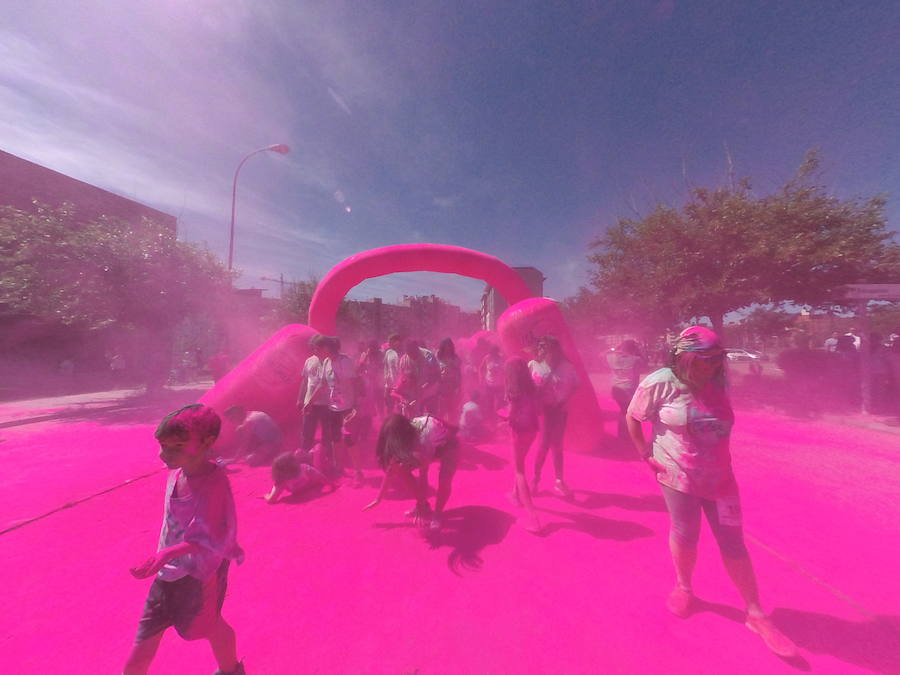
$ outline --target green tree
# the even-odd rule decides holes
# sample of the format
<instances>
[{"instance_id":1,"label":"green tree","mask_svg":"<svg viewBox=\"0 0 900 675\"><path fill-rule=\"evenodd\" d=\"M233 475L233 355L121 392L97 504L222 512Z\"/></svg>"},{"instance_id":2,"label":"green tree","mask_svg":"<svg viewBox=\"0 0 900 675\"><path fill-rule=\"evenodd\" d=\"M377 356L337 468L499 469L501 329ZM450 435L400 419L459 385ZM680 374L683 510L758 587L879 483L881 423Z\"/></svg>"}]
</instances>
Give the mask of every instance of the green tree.
<instances>
[{"instance_id":1,"label":"green tree","mask_svg":"<svg viewBox=\"0 0 900 675\"><path fill-rule=\"evenodd\" d=\"M273 326L280 327L286 324L296 323L307 324L309 308L314 293L319 281L313 276L304 281L287 282L285 288L273 312Z\"/></svg>"},{"instance_id":2,"label":"green tree","mask_svg":"<svg viewBox=\"0 0 900 675\"><path fill-rule=\"evenodd\" d=\"M209 252L189 243L178 241L174 232L164 225L147 219L135 223L103 218L93 222L80 222L72 204L65 204L58 209L37 205L32 213L0 206L0 305L5 313L33 317L77 330L92 330L116 325L137 329L158 339L171 334L178 322L188 316L212 316L227 303L223 301L230 289L230 277L221 262Z\"/></svg>"},{"instance_id":3,"label":"green tree","mask_svg":"<svg viewBox=\"0 0 900 675\"><path fill-rule=\"evenodd\" d=\"M795 177L772 195L755 197L746 178L734 187L692 190L687 203L680 209L660 205L642 220L621 219L592 244L594 251L588 259L596 265L591 282L604 303L630 306L631 313L674 323L708 317L716 329L722 331L726 313L756 303L791 303L819 307L835 303L840 285L862 281L873 282L896 280L900 274L900 250L886 226L883 197L842 200L832 196L816 181L819 157L811 152Z\"/></svg>"},{"instance_id":4,"label":"green tree","mask_svg":"<svg viewBox=\"0 0 900 675\"><path fill-rule=\"evenodd\" d=\"M300 323L305 324L308 320L309 307L319 281L316 277L310 277L306 280L287 283L283 294L268 320L275 329L289 323ZM339 306L336 319L338 332L342 335L352 334L357 335L368 318L360 303L343 299Z\"/></svg>"}]
</instances>

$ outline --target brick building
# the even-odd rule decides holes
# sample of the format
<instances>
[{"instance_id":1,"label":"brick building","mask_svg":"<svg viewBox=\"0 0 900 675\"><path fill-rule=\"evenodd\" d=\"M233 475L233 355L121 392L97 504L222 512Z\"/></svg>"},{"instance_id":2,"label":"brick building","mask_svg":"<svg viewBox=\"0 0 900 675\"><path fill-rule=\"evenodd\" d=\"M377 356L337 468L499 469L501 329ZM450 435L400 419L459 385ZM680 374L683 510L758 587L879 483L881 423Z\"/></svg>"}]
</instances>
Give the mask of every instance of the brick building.
<instances>
[{"instance_id":1,"label":"brick building","mask_svg":"<svg viewBox=\"0 0 900 675\"><path fill-rule=\"evenodd\" d=\"M31 211L34 207L33 200L55 208L67 201L75 205L78 221L90 222L104 215L113 218L128 221L139 221L143 216L170 227L174 234L177 228L176 217L119 195L0 150L0 205L9 205L23 211Z\"/></svg>"}]
</instances>

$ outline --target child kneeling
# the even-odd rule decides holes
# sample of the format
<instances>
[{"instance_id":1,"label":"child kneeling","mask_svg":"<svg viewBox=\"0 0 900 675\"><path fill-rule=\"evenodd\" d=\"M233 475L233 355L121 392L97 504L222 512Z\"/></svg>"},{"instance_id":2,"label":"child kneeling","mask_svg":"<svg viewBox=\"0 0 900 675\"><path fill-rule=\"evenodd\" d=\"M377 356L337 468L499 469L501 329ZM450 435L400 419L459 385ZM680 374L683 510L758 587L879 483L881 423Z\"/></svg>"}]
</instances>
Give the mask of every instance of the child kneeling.
<instances>
[{"instance_id":1,"label":"child kneeling","mask_svg":"<svg viewBox=\"0 0 900 675\"><path fill-rule=\"evenodd\" d=\"M162 420L154 434L161 448L160 457L171 471L166 487L164 517L157 552L130 572L138 579L156 575L149 592L132 651L124 669L126 675L146 673L166 629L173 625L181 637L187 640L206 639L210 643L221 674L229 673L244 674L243 665L237 661L234 631L221 615L226 588L230 560L243 561L243 552L236 542L236 510L228 478L223 470L206 456L219 434L221 419L211 408L195 403L171 413Z\"/></svg>"},{"instance_id":2,"label":"child kneeling","mask_svg":"<svg viewBox=\"0 0 900 675\"><path fill-rule=\"evenodd\" d=\"M282 493L286 491L292 494L298 494L313 488L328 485L334 490L336 484L329 480L322 472L306 461L308 453L296 452L285 452L276 457L272 464L272 477L273 485L270 491L264 498L270 504L277 502Z\"/></svg>"}]
</instances>

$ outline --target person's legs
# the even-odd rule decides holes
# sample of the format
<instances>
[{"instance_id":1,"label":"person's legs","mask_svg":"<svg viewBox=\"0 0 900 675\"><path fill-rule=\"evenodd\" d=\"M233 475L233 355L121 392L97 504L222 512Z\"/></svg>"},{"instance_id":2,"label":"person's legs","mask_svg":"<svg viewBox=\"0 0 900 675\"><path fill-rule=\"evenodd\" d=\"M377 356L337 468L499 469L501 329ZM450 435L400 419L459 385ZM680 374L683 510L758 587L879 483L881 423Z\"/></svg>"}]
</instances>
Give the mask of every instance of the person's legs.
<instances>
[{"instance_id":1,"label":"person's legs","mask_svg":"<svg viewBox=\"0 0 900 675\"><path fill-rule=\"evenodd\" d=\"M721 500L702 500L702 506L711 529L717 541L722 559L727 572L742 596L749 615L764 615L760 605L758 587L752 564L743 538L741 512L739 497L735 495Z\"/></svg>"},{"instance_id":2,"label":"person's legs","mask_svg":"<svg viewBox=\"0 0 900 675\"><path fill-rule=\"evenodd\" d=\"M534 476L531 488L533 494L537 494L543 466L550 448L551 440L551 422L548 417L548 412L549 408L545 406L542 411L542 418L541 425L540 440L535 458L534 471Z\"/></svg>"},{"instance_id":3,"label":"person's legs","mask_svg":"<svg viewBox=\"0 0 900 675\"><path fill-rule=\"evenodd\" d=\"M150 586L141 617L139 621L134 645L123 670L127 675L146 673L155 655L165 630L173 624L173 618L179 610L179 587L185 585L183 581L169 582L156 578Z\"/></svg>"},{"instance_id":4,"label":"person's legs","mask_svg":"<svg viewBox=\"0 0 900 675\"><path fill-rule=\"evenodd\" d=\"M191 580L192 586L190 592L196 592L200 597L196 600L185 597L185 607L189 610L175 624L176 629L183 638L190 641L204 639L209 642L220 671L224 673L240 672L236 652L236 639L234 630L224 619L221 614L227 588L227 577L230 561L224 560L215 573L205 580Z\"/></svg>"},{"instance_id":5,"label":"person's legs","mask_svg":"<svg viewBox=\"0 0 900 675\"><path fill-rule=\"evenodd\" d=\"M125 665L123 669L123 675L144 675L147 671L157 651L164 632L163 630L142 640L136 641Z\"/></svg>"},{"instance_id":6,"label":"person's legs","mask_svg":"<svg viewBox=\"0 0 900 675\"><path fill-rule=\"evenodd\" d=\"M550 445L553 455L554 471L556 480L554 488L557 493L565 497L569 497L573 494L564 481L564 437L567 420L567 411L562 407L555 407L548 410L547 426L550 439ZM552 409L552 414L548 412Z\"/></svg>"},{"instance_id":7,"label":"person's legs","mask_svg":"<svg viewBox=\"0 0 900 675\"><path fill-rule=\"evenodd\" d=\"M620 409L620 415L618 419L618 437L622 439L629 439L625 421L625 416L632 397L635 391L631 390L626 390L622 388L614 386L611 390L612 397Z\"/></svg>"},{"instance_id":8,"label":"person's legs","mask_svg":"<svg viewBox=\"0 0 900 675\"><path fill-rule=\"evenodd\" d=\"M512 431L514 451L515 471L515 493L518 499L528 512L530 521L529 525L526 529L535 532L541 529L541 524L535 509L525 474L525 457L535 437L536 432L520 432Z\"/></svg>"},{"instance_id":9,"label":"person's legs","mask_svg":"<svg viewBox=\"0 0 900 675\"><path fill-rule=\"evenodd\" d=\"M741 595L747 610L746 627L759 634L769 648L778 655L787 658L796 657L797 651L796 645L776 627L762 609L760 602L757 580L750 556L745 545L742 528L742 515L739 497L735 495L719 500L702 500L703 509L719 546L722 559L729 576Z\"/></svg>"},{"instance_id":10,"label":"person's legs","mask_svg":"<svg viewBox=\"0 0 900 675\"><path fill-rule=\"evenodd\" d=\"M698 498L661 485L665 502L670 515L671 523L669 539L669 545L676 573L676 587L670 595L666 606L677 616L686 616L689 612L693 597L692 584L692 576L696 561L701 519L701 504Z\"/></svg>"},{"instance_id":11,"label":"person's legs","mask_svg":"<svg viewBox=\"0 0 900 675\"><path fill-rule=\"evenodd\" d=\"M217 622L213 627L208 638L211 647L218 666L220 671L224 673L231 673L237 670L238 664L236 650L236 635L234 630L220 615Z\"/></svg>"},{"instance_id":12,"label":"person's legs","mask_svg":"<svg viewBox=\"0 0 900 675\"><path fill-rule=\"evenodd\" d=\"M315 443L315 434L318 421L317 415L315 410L317 406L305 406L302 419L301 442L301 449L305 451L310 451Z\"/></svg>"},{"instance_id":13,"label":"person's legs","mask_svg":"<svg viewBox=\"0 0 900 675\"><path fill-rule=\"evenodd\" d=\"M452 447L445 448L440 459L440 465L438 479L438 483L435 500L435 517L440 518L442 514L451 493L452 482L457 466L459 449L454 440Z\"/></svg>"},{"instance_id":14,"label":"person's legs","mask_svg":"<svg viewBox=\"0 0 900 675\"><path fill-rule=\"evenodd\" d=\"M310 406L316 419L316 426L321 429L321 461L324 473L329 474L336 472L336 464L334 452L334 440L332 412L327 406L323 405L317 406Z\"/></svg>"}]
</instances>

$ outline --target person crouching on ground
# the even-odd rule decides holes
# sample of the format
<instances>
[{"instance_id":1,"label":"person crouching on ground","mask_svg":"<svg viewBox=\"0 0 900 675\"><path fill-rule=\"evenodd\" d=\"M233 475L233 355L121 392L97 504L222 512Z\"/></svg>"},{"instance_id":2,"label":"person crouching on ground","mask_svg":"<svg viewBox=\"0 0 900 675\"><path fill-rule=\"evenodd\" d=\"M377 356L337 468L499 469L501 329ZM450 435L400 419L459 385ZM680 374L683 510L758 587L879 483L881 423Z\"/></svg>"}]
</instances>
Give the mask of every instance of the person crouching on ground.
<instances>
[{"instance_id":1,"label":"person crouching on ground","mask_svg":"<svg viewBox=\"0 0 900 675\"><path fill-rule=\"evenodd\" d=\"M336 487L335 483L331 481L308 461L308 453L298 452L286 452L279 455L272 463L272 479L273 485L270 491L264 498L270 504L276 503L281 495L286 491L292 494L298 494L314 488L329 485L333 491Z\"/></svg>"},{"instance_id":2,"label":"person crouching on ground","mask_svg":"<svg viewBox=\"0 0 900 675\"><path fill-rule=\"evenodd\" d=\"M230 422L236 426L234 438L234 459L246 458L247 463L253 466L257 466L270 463L279 453L282 449L283 437L280 427L269 415L261 411L248 411L242 406L236 405L227 409L224 413L224 417Z\"/></svg>"},{"instance_id":3,"label":"person crouching on ground","mask_svg":"<svg viewBox=\"0 0 900 675\"><path fill-rule=\"evenodd\" d=\"M739 493L732 469L729 443L734 417L725 382L725 353L716 334L705 327L694 326L684 330L677 339L672 354L672 365L653 372L641 382L627 410L627 425L633 444L660 484L671 520L669 544L675 567L677 584L667 599L667 608L675 615L684 618L690 614L694 604L692 575L696 561L702 510L717 541L726 570L742 596L747 608L746 626L760 635L771 650L782 657L791 657L797 654L796 646L777 629L761 608L755 573L744 541ZM653 424L653 437L649 446L644 440L642 425L646 420Z\"/></svg>"},{"instance_id":4,"label":"person crouching on ground","mask_svg":"<svg viewBox=\"0 0 900 675\"><path fill-rule=\"evenodd\" d=\"M376 458L386 474L376 499L362 509L374 509L382 500L389 484L404 483L411 489L416 499L416 507L405 514L414 518L416 524L426 524L433 530L440 529L443 512L451 492L452 482L458 462L458 443L455 437L456 430L437 418L430 415L419 416L410 420L396 413L385 419L380 430L376 445ZM434 461L439 463L439 472L434 511L428 501L428 468ZM412 474L418 468L418 479Z\"/></svg>"},{"instance_id":5,"label":"person crouching on ground","mask_svg":"<svg viewBox=\"0 0 900 675\"><path fill-rule=\"evenodd\" d=\"M236 542L236 511L229 481L224 471L206 456L218 436L221 422L217 414L208 406L193 404L171 413L162 420L154 434L161 448L160 457L171 471L166 487L164 517L157 552L131 570L133 576L140 579L155 575L138 628L135 643L124 669L125 675L146 674L166 629L173 625L181 637L187 640L205 639L209 641L219 668L216 673L244 674L243 665L237 661L234 629L220 615L226 589L228 568L231 560L243 562L243 552Z\"/></svg>"}]
</instances>

